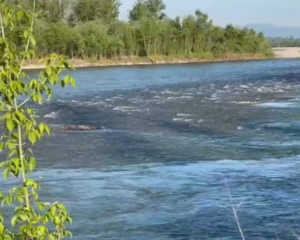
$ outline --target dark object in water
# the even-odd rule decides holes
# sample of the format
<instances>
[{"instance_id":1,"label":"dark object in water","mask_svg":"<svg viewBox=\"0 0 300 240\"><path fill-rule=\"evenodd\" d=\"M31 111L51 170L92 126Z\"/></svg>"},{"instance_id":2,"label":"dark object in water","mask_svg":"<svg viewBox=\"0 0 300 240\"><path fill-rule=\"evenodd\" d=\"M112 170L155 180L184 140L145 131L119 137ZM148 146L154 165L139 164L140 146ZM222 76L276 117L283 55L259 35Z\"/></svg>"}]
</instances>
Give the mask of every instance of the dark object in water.
<instances>
[{"instance_id":1,"label":"dark object in water","mask_svg":"<svg viewBox=\"0 0 300 240\"><path fill-rule=\"evenodd\" d=\"M84 125L50 125L51 128L55 131L87 131L99 130L103 130L106 129L102 126Z\"/></svg>"}]
</instances>

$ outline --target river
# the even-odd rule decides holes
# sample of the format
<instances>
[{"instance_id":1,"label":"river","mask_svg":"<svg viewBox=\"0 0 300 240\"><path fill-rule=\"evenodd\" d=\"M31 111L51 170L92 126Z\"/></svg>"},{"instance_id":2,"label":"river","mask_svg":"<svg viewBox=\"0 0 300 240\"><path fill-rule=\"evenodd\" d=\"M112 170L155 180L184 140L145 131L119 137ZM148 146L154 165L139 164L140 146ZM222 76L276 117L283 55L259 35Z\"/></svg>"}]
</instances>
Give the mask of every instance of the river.
<instances>
[{"instance_id":1,"label":"river","mask_svg":"<svg viewBox=\"0 0 300 240\"><path fill-rule=\"evenodd\" d=\"M247 239L295 239L291 231L300 232L300 60L262 60L260 61L129 67L92 68L79 69L72 74L77 82L77 89L57 89L55 98L39 107L40 120L53 124L85 124L103 126L106 130L86 132L55 133L36 146L36 151L39 161L39 167L35 174L41 181L43 199L59 200L67 204L74 219L71 229L75 240L122 239L162 239L211 239L230 240L241 239L233 214L228 190L224 184L227 180L234 204L239 205L238 212L241 226Z\"/></svg>"}]
</instances>

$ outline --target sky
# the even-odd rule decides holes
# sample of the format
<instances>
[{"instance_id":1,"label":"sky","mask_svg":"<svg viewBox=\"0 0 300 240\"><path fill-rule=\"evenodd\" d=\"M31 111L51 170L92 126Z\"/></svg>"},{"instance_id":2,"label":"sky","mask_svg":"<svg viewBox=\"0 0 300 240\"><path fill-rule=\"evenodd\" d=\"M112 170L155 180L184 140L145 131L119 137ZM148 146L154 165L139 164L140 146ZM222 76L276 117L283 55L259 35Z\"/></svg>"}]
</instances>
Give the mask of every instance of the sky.
<instances>
[{"instance_id":1,"label":"sky","mask_svg":"<svg viewBox=\"0 0 300 240\"><path fill-rule=\"evenodd\" d=\"M178 15L183 16L194 13L196 9L200 9L202 11L207 13L216 25L217 24L223 26L228 24L232 24L240 26L244 26L248 24L258 23L263 24L269 24L281 26L300 26L300 0L226 0L164 0L167 7L166 12L168 16L174 17ZM120 11L120 15L121 19L127 19L128 11L133 5L136 0L121 0L122 4Z\"/></svg>"}]
</instances>

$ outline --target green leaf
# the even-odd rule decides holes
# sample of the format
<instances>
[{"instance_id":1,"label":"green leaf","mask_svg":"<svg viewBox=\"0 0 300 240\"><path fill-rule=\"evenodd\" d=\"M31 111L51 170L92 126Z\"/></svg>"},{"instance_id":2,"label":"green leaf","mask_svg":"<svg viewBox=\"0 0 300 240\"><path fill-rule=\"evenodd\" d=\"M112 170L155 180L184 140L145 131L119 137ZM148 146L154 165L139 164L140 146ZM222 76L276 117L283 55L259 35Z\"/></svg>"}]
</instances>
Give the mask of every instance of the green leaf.
<instances>
[{"instance_id":1,"label":"green leaf","mask_svg":"<svg viewBox=\"0 0 300 240\"><path fill-rule=\"evenodd\" d=\"M35 201L38 200L39 196L37 193L33 193L32 195L33 195Z\"/></svg>"},{"instance_id":2,"label":"green leaf","mask_svg":"<svg viewBox=\"0 0 300 240\"><path fill-rule=\"evenodd\" d=\"M28 135L28 138L33 145L36 141L37 139L37 138L36 134L34 132L30 132Z\"/></svg>"},{"instance_id":3,"label":"green leaf","mask_svg":"<svg viewBox=\"0 0 300 240\"><path fill-rule=\"evenodd\" d=\"M39 130L41 134L45 131L45 124L43 123L42 122L39 126Z\"/></svg>"},{"instance_id":4,"label":"green leaf","mask_svg":"<svg viewBox=\"0 0 300 240\"><path fill-rule=\"evenodd\" d=\"M45 226L38 226L37 229L38 233L42 235L42 236L49 231L47 229Z\"/></svg>"},{"instance_id":5,"label":"green leaf","mask_svg":"<svg viewBox=\"0 0 300 240\"><path fill-rule=\"evenodd\" d=\"M67 217L67 223L68 221L71 225L73 221L71 217Z\"/></svg>"},{"instance_id":6,"label":"green leaf","mask_svg":"<svg viewBox=\"0 0 300 240\"><path fill-rule=\"evenodd\" d=\"M54 225L56 225L56 226L60 224L61 222L60 218L57 216L55 216L54 219Z\"/></svg>"},{"instance_id":7,"label":"green leaf","mask_svg":"<svg viewBox=\"0 0 300 240\"><path fill-rule=\"evenodd\" d=\"M28 220L28 216L20 214L18 217L18 219L24 222L24 221Z\"/></svg>"},{"instance_id":8,"label":"green leaf","mask_svg":"<svg viewBox=\"0 0 300 240\"><path fill-rule=\"evenodd\" d=\"M6 178L6 181L9 177L10 170L8 168L3 171L3 176L5 180Z\"/></svg>"},{"instance_id":9,"label":"green leaf","mask_svg":"<svg viewBox=\"0 0 300 240\"><path fill-rule=\"evenodd\" d=\"M13 216L11 220L11 224L13 227L17 224L18 220L18 216L16 215L14 216Z\"/></svg>"},{"instance_id":10,"label":"green leaf","mask_svg":"<svg viewBox=\"0 0 300 240\"><path fill-rule=\"evenodd\" d=\"M56 207L54 206L52 206L50 210L51 214L54 216L56 211Z\"/></svg>"},{"instance_id":11,"label":"green leaf","mask_svg":"<svg viewBox=\"0 0 300 240\"><path fill-rule=\"evenodd\" d=\"M36 204L38 205L36 206L40 209L38 210L42 210L41 211L45 209L45 207L46 207L44 203L40 202Z\"/></svg>"},{"instance_id":12,"label":"green leaf","mask_svg":"<svg viewBox=\"0 0 300 240\"><path fill-rule=\"evenodd\" d=\"M5 197L3 201L10 205L13 201L13 197L10 195L6 197L6 199Z\"/></svg>"},{"instance_id":13,"label":"green leaf","mask_svg":"<svg viewBox=\"0 0 300 240\"><path fill-rule=\"evenodd\" d=\"M67 85L70 84L71 86L76 87L76 84L74 78L73 78L69 75L65 76L65 77L63 81L66 82L63 84Z\"/></svg>"},{"instance_id":14,"label":"green leaf","mask_svg":"<svg viewBox=\"0 0 300 240\"><path fill-rule=\"evenodd\" d=\"M70 83L70 78L72 78L68 75L66 76L65 76L64 80L66 84L66 85Z\"/></svg>"},{"instance_id":15,"label":"green leaf","mask_svg":"<svg viewBox=\"0 0 300 240\"><path fill-rule=\"evenodd\" d=\"M8 25L10 21L8 17L6 16L4 16L3 19L4 25L8 26L6 25Z\"/></svg>"},{"instance_id":16,"label":"green leaf","mask_svg":"<svg viewBox=\"0 0 300 240\"><path fill-rule=\"evenodd\" d=\"M24 202L24 198L21 196L17 196L17 200L18 202L23 204Z\"/></svg>"},{"instance_id":17,"label":"green leaf","mask_svg":"<svg viewBox=\"0 0 300 240\"><path fill-rule=\"evenodd\" d=\"M51 240L57 240L55 238L51 233L49 236L48 234L48 239Z\"/></svg>"},{"instance_id":18,"label":"green leaf","mask_svg":"<svg viewBox=\"0 0 300 240\"><path fill-rule=\"evenodd\" d=\"M72 238L73 235L72 234L70 231L65 231L65 236L70 236Z\"/></svg>"},{"instance_id":19,"label":"green leaf","mask_svg":"<svg viewBox=\"0 0 300 240\"><path fill-rule=\"evenodd\" d=\"M57 208L61 209L62 210L67 211L66 206L63 204L57 204Z\"/></svg>"},{"instance_id":20,"label":"green leaf","mask_svg":"<svg viewBox=\"0 0 300 240\"><path fill-rule=\"evenodd\" d=\"M5 229L4 225L0 222L0 236L4 233Z\"/></svg>"},{"instance_id":21,"label":"green leaf","mask_svg":"<svg viewBox=\"0 0 300 240\"><path fill-rule=\"evenodd\" d=\"M31 42L32 47L35 47L36 43L36 41L34 37L32 36L28 39L30 39L30 44Z\"/></svg>"},{"instance_id":22,"label":"green leaf","mask_svg":"<svg viewBox=\"0 0 300 240\"><path fill-rule=\"evenodd\" d=\"M12 157L15 155L16 155L17 151L16 149L12 149L12 151L11 149L8 155L10 159Z\"/></svg>"},{"instance_id":23,"label":"green leaf","mask_svg":"<svg viewBox=\"0 0 300 240\"><path fill-rule=\"evenodd\" d=\"M48 216L46 215L42 217L42 220L44 224L47 224L49 220Z\"/></svg>"},{"instance_id":24,"label":"green leaf","mask_svg":"<svg viewBox=\"0 0 300 240\"><path fill-rule=\"evenodd\" d=\"M8 131L12 132L14 130L15 126L15 124L13 120L9 119L7 119L6 122L6 127Z\"/></svg>"},{"instance_id":25,"label":"green leaf","mask_svg":"<svg viewBox=\"0 0 300 240\"><path fill-rule=\"evenodd\" d=\"M28 187L31 186L35 188L39 187L38 186L37 182L31 179L28 179L24 184L24 186Z\"/></svg>"},{"instance_id":26,"label":"green leaf","mask_svg":"<svg viewBox=\"0 0 300 240\"><path fill-rule=\"evenodd\" d=\"M12 142L8 142L7 141L6 146L9 150L14 150L16 145L14 145L16 144Z\"/></svg>"},{"instance_id":27,"label":"green leaf","mask_svg":"<svg viewBox=\"0 0 300 240\"><path fill-rule=\"evenodd\" d=\"M75 88L76 87L76 83L74 79L75 78L70 78L70 84L73 85L71 86Z\"/></svg>"},{"instance_id":28,"label":"green leaf","mask_svg":"<svg viewBox=\"0 0 300 240\"><path fill-rule=\"evenodd\" d=\"M25 30L23 34L25 39L29 39L28 38L30 34L28 30Z\"/></svg>"}]
</instances>

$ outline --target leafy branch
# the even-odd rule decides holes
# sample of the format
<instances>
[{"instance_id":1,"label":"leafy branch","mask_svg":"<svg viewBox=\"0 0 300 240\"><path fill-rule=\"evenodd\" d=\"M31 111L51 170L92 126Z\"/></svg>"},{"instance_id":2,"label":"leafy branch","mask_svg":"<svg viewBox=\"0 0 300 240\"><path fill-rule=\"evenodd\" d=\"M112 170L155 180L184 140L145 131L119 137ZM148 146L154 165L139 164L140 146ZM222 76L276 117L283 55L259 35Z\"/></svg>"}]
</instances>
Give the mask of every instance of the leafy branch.
<instances>
[{"instance_id":1,"label":"leafy branch","mask_svg":"<svg viewBox=\"0 0 300 240\"><path fill-rule=\"evenodd\" d=\"M26 107L26 103L31 101L40 105L45 97L51 98L52 94L52 87L60 83L62 87L69 85L75 86L75 82L73 78L68 75L63 78L61 76L62 72L73 68L63 57L52 53L45 62L45 69L41 71L37 79L31 79L23 69L24 62L33 58L35 54L34 50L36 43L33 30L35 15L36 0L33 1L33 12L24 11L21 7L11 7L4 0L0 0L0 27L1 31L0 46L0 62L1 66L0 71L0 122L3 127L3 132L0 143L0 151L7 154L7 160L0 163L0 168L3 172L4 179L8 180L10 177L21 178L22 184L14 186L5 193L0 191L0 198L1 202L0 211L0 240L40 240L44 239L55 240L60 240L67 236L71 236L71 232L66 229L66 224L72 223L72 219L69 214L65 205L57 202L53 203L40 202L38 191L40 187L39 183L35 180L30 178L30 174L35 170L37 164L30 147L47 134L51 134L49 126L43 123L37 123L36 118L36 111L32 108ZM25 43L26 42L24 51L9 37L9 33L25 23L29 25L23 32L22 37ZM10 205L15 207L10 219L10 226L7 226L7 221L1 213L3 208ZM18 101L22 97L27 98L20 103Z\"/></svg>"}]
</instances>

